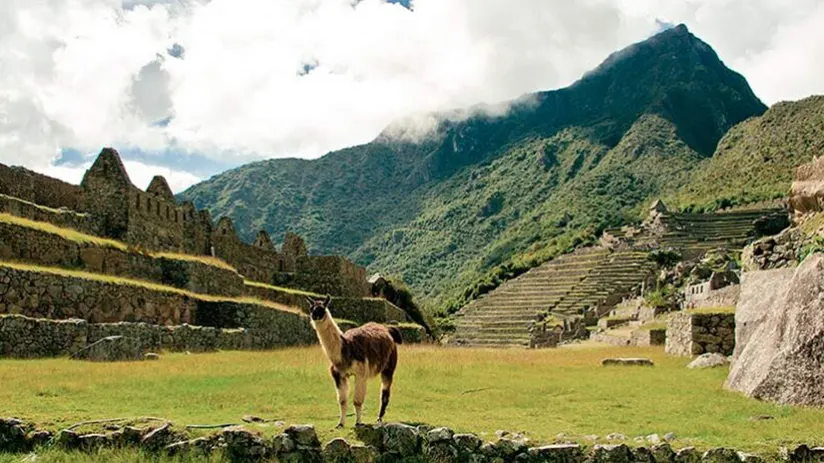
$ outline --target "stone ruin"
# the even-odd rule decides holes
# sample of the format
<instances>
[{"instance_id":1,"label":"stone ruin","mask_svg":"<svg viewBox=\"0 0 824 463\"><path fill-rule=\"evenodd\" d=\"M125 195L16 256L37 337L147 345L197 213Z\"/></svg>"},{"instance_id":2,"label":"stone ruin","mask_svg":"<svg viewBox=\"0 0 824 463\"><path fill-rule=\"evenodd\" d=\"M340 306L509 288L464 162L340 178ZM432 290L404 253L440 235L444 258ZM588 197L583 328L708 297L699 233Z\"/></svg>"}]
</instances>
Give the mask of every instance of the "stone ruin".
<instances>
[{"instance_id":1,"label":"stone ruin","mask_svg":"<svg viewBox=\"0 0 824 463\"><path fill-rule=\"evenodd\" d=\"M165 179L160 176L154 177L145 192L132 184L117 151L106 147L85 174L79 187L17 167L0 166L0 212L10 212L25 215L38 215L35 205L58 209L65 213L26 218L49 221L56 216L57 226L70 226L82 232L123 242L135 248L156 252L168 252L217 257L226 261L248 279L265 283L296 287L309 291L349 297L369 297L370 293L365 269L340 256L309 256L305 242L297 235L287 232L281 251L277 250L266 232L261 229L253 245L240 240L230 217L223 217L214 224L208 211L198 209L189 201L178 203Z\"/></svg>"}]
</instances>

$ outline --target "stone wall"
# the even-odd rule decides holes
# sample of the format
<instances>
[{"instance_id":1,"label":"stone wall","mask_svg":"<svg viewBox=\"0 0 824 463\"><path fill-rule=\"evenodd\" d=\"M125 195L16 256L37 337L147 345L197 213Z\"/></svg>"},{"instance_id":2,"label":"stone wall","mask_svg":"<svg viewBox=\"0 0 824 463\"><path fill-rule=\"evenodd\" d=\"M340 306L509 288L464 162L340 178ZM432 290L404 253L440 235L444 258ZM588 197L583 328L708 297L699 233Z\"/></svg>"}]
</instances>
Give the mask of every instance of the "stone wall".
<instances>
[{"instance_id":1,"label":"stone wall","mask_svg":"<svg viewBox=\"0 0 824 463\"><path fill-rule=\"evenodd\" d=\"M172 197L171 201L164 197L144 192L130 185L128 195L130 204L128 210L128 230L125 237L127 243L156 251L184 252L184 223L195 220L194 216L187 215L182 207L178 206Z\"/></svg>"},{"instance_id":2,"label":"stone wall","mask_svg":"<svg viewBox=\"0 0 824 463\"><path fill-rule=\"evenodd\" d=\"M334 318L350 320L359 324L371 321L382 323L393 321L402 322L411 321L405 312L393 304L381 298L367 298L333 297L329 309ZM299 308L308 313L306 297L312 297L318 299L324 297L319 294L301 291L284 290L273 286L247 283L245 287L245 294L257 298Z\"/></svg>"},{"instance_id":3,"label":"stone wall","mask_svg":"<svg viewBox=\"0 0 824 463\"><path fill-rule=\"evenodd\" d=\"M371 295L371 289L367 281L366 269L357 265L340 256L304 256L297 259L294 286L305 290L322 294L330 294L349 297L367 297Z\"/></svg>"},{"instance_id":4,"label":"stone wall","mask_svg":"<svg viewBox=\"0 0 824 463\"><path fill-rule=\"evenodd\" d=\"M720 353L726 356L732 355L735 345L735 313L692 313L688 311L682 311L671 316L668 321L666 333L666 353L673 355L686 356L699 355L705 353Z\"/></svg>"},{"instance_id":5,"label":"stone wall","mask_svg":"<svg viewBox=\"0 0 824 463\"><path fill-rule=\"evenodd\" d=\"M666 345L667 333L666 329L660 328L662 329L639 329L632 331L630 339L630 345L642 347Z\"/></svg>"},{"instance_id":6,"label":"stone wall","mask_svg":"<svg viewBox=\"0 0 824 463\"><path fill-rule=\"evenodd\" d=\"M232 221L225 217L220 219L212 235L211 240L215 256L224 260L234 267L248 279L273 285L277 281L276 274L287 272L294 272L294 268L289 267L281 254L269 249L258 247L242 242L237 235Z\"/></svg>"},{"instance_id":7,"label":"stone wall","mask_svg":"<svg viewBox=\"0 0 824 463\"><path fill-rule=\"evenodd\" d=\"M270 348L289 345L301 345L315 343L316 337L305 315L241 301L196 298L192 293L170 291L123 281L115 283L104 278L93 279L77 276L33 271L13 266L2 266L0 272L0 314L18 314L34 318L45 318L54 320L81 319L94 323L140 322L155 325L174 325L191 324L216 328L246 328L254 340L256 348Z\"/></svg>"},{"instance_id":8,"label":"stone wall","mask_svg":"<svg viewBox=\"0 0 824 463\"><path fill-rule=\"evenodd\" d=\"M76 212L68 209L55 209L42 206L17 198L0 194L0 213L5 213L30 220L50 223L63 228L68 228L92 235L99 235L99 225L95 217L89 214Z\"/></svg>"},{"instance_id":9,"label":"stone wall","mask_svg":"<svg viewBox=\"0 0 824 463\"><path fill-rule=\"evenodd\" d=\"M651 445L599 444L588 446L579 444L559 436L553 444L541 445L531 441L520 433L501 432L501 437L489 442L474 434L459 434L448 428L398 423L360 426L353 431L358 441L350 442L342 438L335 438L323 445L313 425L292 425L267 436L260 432L235 425L207 435L170 427L170 423L136 424L102 434L97 430L79 428L61 431L57 434L37 428L34 424L11 418L0 418L0 451L21 454L39 450L46 445L64 451L98 452L103 449L138 448L150 459L164 456L185 461L191 460L251 462L270 461L297 463L365 463L369 462L444 463L505 463L514 462L537 463L623 463L627 462L732 463L769 461L779 455L783 461L790 463L821 461L824 449L803 444L762 457L729 448L714 448L701 452L692 446L675 450L667 440Z\"/></svg>"},{"instance_id":10,"label":"stone wall","mask_svg":"<svg viewBox=\"0 0 824 463\"><path fill-rule=\"evenodd\" d=\"M35 262L39 265L61 267L71 269L80 269L90 272L138 279L175 287L199 293L226 296L240 296L243 292L243 279L238 273L230 269L206 263L193 259L176 259L164 257L157 258L131 249L125 250L115 247L87 242L70 241L62 236L38 229L9 223L0 222L0 259L30 262Z\"/></svg>"},{"instance_id":11,"label":"stone wall","mask_svg":"<svg viewBox=\"0 0 824 463\"><path fill-rule=\"evenodd\" d=\"M138 344L140 350L147 352L173 351L206 352L220 350L237 350L260 349L266 347L262 340L254 336L247 329L224 329L186 325L168 326L124 322L109 324L93 324L81 319L55 320L32 318L19 315L0 315L0 357L11 358L34 358L70 356L91 344L106 337L119 335L129 338Z\"/></svg>"},{"instance_id":12,"label":"stone wall","mask_svg":"<svg viewBox=\"0 0 824 463\"><path fill-rule=\"evenodd\" d=\"M737 304L740 292L740 285L732 285L717 289L708 289L705 284L702 288L706 292L702 292L699 297L694 297L685 302L686 306L693 309L698 308L727 307L733 307Z\"/></svg>"},{"instance_id":13,"label":"stone wall","mask_svg":"<svg viewBox=\"0 0 824 463\"><path fill-rule=\"evenodd\" d=\"M796 169L794 179L792 183L789 204L794 211L801 214L824 211L824 158L816 158L812 162L798 166Z\"/></svg>"},{"instance_id":14,"label":"stone wall","mask_svg":"<svg viewBox=\"0 0 824 463\"><path fill-rule=\"evenodd\" d=\"M0 163L0 194L15 197L33 203L53 208L67 208L71 210L83 212L83 190L77 186L37 173L21 167L9 167Z\"/></svg>"}]
</instances>

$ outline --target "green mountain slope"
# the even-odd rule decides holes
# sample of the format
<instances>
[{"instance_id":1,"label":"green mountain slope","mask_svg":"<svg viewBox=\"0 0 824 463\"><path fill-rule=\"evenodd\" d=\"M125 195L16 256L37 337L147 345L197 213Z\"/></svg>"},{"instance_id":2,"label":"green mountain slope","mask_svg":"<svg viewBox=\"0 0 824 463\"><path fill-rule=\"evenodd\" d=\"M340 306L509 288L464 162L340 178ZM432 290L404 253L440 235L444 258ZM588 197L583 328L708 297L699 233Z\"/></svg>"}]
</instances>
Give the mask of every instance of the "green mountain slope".
<instances>
[{"instance_id":1,"label":"green mountain slope","mask_svg":"<svg viewBox=\"0 0 824 463\"><path fill-rule=\"evenodd\" d=\"M697 168L686 186L668 196L667 203L683 208L706 210L786 197L789 191L795 167L810 160L815 156L824 155L824 96L813 96L800 101L779 103L770 108L763 116L752 118L733 127L722 139L714 156L702 162Z\"/></svg>"},{"instance_id":2,"label":"green mountain slope","mask_svg":"<svg viewBox=\"0 0 824 463\"><path fill-rule=\"evenodd\" d=\"M261 227L278 237L290 229L305 236L312 252L344 253L375 270L400 276L433 306L456 305L494 282L496 275L516 272L586 240L605 227L636 218L646 200L690 181L692 170L713 154L718 141L733 124L764 112L766 107L755 97L743 77L725 67L708 45L679 26L610 56L602 65L568 88L531 95L501 117L476 116L457 121L447 113L432 136L419 143L400 142L383 133L372 143L330 153L315 161L289 159L260 162L229 171L191 188L182 195L215 214L234 217L239 232L248 239Z\"/></svg>"}]
</instances>

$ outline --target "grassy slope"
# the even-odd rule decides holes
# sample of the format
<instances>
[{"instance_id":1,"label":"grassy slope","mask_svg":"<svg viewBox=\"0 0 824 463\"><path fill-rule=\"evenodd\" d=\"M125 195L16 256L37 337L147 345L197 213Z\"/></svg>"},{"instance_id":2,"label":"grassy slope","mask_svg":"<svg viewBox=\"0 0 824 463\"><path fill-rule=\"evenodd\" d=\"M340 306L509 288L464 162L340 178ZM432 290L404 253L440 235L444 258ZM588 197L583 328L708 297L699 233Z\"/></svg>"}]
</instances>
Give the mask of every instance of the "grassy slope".
<instances>
[{"instance_id":1,"label":"grassy slope","mask_svg":"<svg viewBox=\"0 0 824 463\"><path fill-rule=\"evenodd\" d=\"M814 96L797 102L784 102L774 105L762 117L756 117L737 125L726 134L713 157L703 161L685 187L669 194L664 200L669 204L683 208L695 206L699 209L712 209L725 199L729 206L786 197L789 191L794 171L798 165L810 161L812 157L824 155L824 96Z\"/></svg>"},{"instance_id":2,"label":"grassy slope","mask_svg":"<svg viewBox=\"0 0 824 463\"><path fill-rule=\"evenodd\" d=\"M504 117L493 119L482 117L442 123L435 136L420 144L378 138L375 142L331 153L316 161L276 160L249 165L220 175L182 194L215 215L231 214L242 236L250 237L262 226L277 238L289 228L305 235L312 251L344 253L375 270L399 276L432 306L459 305L466 295L477 293L471 283L490 279L487 275L504 263L524 269L586 240L601 228L629 218L636 219L643 204L667 186L687 182L689 168L711 154L717 142L732 124L765 110L741 76L724 67L710 47L681 29L674 29L608 58L600 67L569 88L532 95L531 104L517 105Z\"/></svg>"},{"instance_id":3,"label":"grassy slope","mask_svg":"<svg viewBox=\"0 0 824 463\"><path fill-rule=\"evenodd\" d=\"M726 370L686 370L688 359L665 356L661 349L619 348L582 346L552 350L484 350L402 346L388 420L449 426L459 430L479 433L493 441L495 429L523 431L536 442L550 441L560 432L573 436L619 432L631 436L673 432L678 435L677 446L729 446L752 451L775 451L780 444L793 443L823 444L824 410L787 407L759 402L722 389ZM293 423L315 423L325 440L340 435L352 439L352 430L332 431L337 415L337 406L326 360L318 347L264 352L231 352L191 355L167 355L159 362L96 364L59 359L28 361L0 360L0 383L16 385L0 389L0 407L6 415L19 416L55 429L86 419L153 415L167 418L181 425L238 422L245 413ZM656 362L655 368L601 368L600 359L609 356L648 356ZM369 385L365 414L368 420L375 416L379 393L375 380ZM771 415L775 420L750 422L750 416ZM272 427L261 428L267 435L276 432Z\"/></svg>"}]
</instances>

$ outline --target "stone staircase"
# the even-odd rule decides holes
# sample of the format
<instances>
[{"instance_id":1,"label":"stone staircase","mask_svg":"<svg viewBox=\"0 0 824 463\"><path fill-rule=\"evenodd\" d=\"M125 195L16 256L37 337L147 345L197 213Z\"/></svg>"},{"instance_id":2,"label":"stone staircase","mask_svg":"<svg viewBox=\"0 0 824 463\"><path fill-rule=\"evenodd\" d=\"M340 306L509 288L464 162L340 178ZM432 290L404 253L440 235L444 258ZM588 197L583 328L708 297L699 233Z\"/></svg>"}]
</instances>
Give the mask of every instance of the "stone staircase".
<instances>
[{"instance_id":1,"label":"stone staircase","mask_svg":"<svg viewBox=\"0 0 824 463\"><path fill-rule=\"evenodd\" d=\"M597 247L583 249L560 257L505 283L485 297L474 301L456 314L456 331L451 343L455 345L500 347L529 346L529 325L539 314L548 313L559 320L581 317L585 308L600 308L599 314L607 311L650 276L654 267L643 252L627 251L612 252L604 248Z\"/></svg>"}]
</instances>

